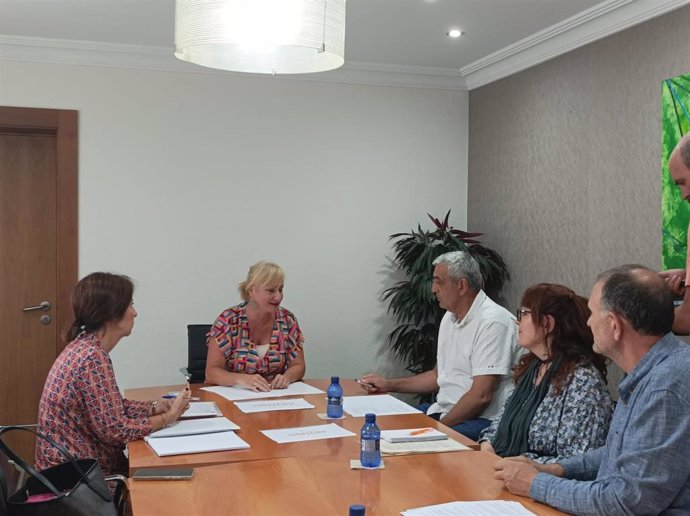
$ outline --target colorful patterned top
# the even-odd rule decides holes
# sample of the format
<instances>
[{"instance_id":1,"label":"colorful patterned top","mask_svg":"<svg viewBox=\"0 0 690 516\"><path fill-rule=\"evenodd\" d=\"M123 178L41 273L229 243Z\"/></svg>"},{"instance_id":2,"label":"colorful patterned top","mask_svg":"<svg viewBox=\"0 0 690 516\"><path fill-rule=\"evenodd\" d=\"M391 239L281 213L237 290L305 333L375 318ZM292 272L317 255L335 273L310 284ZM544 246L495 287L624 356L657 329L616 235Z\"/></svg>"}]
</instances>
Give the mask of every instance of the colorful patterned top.
<instances>
[{"instance_id":1,"label":"colorful patterned top","mask_svg":"<svg viewBox=\"0 0 690 516\"><path fill-rule=\"evenodd\" d=\"M152 411L152 402L123 399L116 382L111 360L95 335L86 333L69 343L54 363L48 375L40 402L38 418L38 432L45 434L63 446L77 458L97 458L104 474L123 474L127 477L128 465L123 449L128 442L142 438L150 433L152 428L149 416ZM65 458L46 441L37 438L36 465L41 470L64 462Z\"/></svg>"},{"instance_id":2,"label":"colorful patterned top","mask_svg":"<svg viewBox=\"0 0 690 516\"><path fill-rule=\"evenodd\" d=\"M208 334L208 338L215 338L225 357L227 369L232 372L252 374L260 374L268 380L272 380L275 375L284 373L291 361L299 355L302 350L304 338L295 316L289 311L281 307L276 310L273 330L268 348L262 359L256 349L256 345L250 338L250 332L245 303L239 305L229 308L220 314Z\"/></svg>"}]
</instances>

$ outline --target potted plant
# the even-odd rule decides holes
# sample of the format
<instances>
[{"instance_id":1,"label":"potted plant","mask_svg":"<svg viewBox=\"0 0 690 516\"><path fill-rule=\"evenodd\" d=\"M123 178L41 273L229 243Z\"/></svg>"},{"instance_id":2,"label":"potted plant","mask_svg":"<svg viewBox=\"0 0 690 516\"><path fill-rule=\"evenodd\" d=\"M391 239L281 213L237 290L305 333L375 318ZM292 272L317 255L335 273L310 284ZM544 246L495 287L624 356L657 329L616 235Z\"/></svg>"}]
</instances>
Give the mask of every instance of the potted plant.
<instances>
[{"instance_id":1,"label":"potted plant","mask_svg":"<svg viewBox=\"0 0 690 516\"><path fill-rule=\"evenodd\" d=\"M422 230L421 225L407 233L398 233L390 236L395 254L393 261L396 266L408 278L381 292L381 300L388 303L388 313L394 316L398 325L389 335L389 342L395 355L407 364L406 369L415 374L432 369L435 365L438 328L445 311L439 307L437 300L431 291L435 258L449 251L465 251L470 253L478 262L484 281L484 290L490 298L497 300L505 283L510 278L507 266L499 254L481 244L477 239L483 233L470 233L456 229L449 225L450 209L442 220L427 214L435 227L431 230Z\"/></svg>"}]
</instances>

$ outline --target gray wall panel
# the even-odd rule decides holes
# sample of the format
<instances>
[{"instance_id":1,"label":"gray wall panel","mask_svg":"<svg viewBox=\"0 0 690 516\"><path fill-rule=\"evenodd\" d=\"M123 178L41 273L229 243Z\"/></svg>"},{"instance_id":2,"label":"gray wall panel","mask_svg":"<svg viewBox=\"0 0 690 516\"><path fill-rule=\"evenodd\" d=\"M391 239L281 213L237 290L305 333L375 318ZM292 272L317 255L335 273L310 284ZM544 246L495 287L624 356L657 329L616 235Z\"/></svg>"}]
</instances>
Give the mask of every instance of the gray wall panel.
<instances>
[{"instance_id":1,"label":"gray wall panel","mask_svg":"<svg viewBox=\"0 0 690 516\"><path fill-rule=\"evenodd\" d=\"M541 281L564 283L587 296L597 274L608 267L636 261L654 268L660 267L660 158L660 104L661 80L690 72L690 5L678 10L505 79L470 92L469 125L468 229L485 232L484 242L502 254L511 269L512 279L505 293L507 307L514 309L526 287Z\"/></svg>"}]
</instances>

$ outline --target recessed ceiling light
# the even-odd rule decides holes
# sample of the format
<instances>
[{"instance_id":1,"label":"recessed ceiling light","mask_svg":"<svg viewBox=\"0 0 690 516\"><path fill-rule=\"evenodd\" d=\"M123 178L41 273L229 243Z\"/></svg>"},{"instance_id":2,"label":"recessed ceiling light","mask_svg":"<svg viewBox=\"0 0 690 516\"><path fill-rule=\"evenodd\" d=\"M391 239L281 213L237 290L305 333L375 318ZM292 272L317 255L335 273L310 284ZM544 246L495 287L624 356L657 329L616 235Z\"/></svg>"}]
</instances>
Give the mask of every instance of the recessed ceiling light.
<instances>
[{"instance_id":1,"label":"recessed ceiling light","mask_svg":"<svg viewBox=\"0 0 690 516\"><path fill-rule=\"evenodd\" d=\"M457 38L461 37L464 33L459 29L455 28L448 30L447 35L451 38Z\"/></svg>"}]
</instances>

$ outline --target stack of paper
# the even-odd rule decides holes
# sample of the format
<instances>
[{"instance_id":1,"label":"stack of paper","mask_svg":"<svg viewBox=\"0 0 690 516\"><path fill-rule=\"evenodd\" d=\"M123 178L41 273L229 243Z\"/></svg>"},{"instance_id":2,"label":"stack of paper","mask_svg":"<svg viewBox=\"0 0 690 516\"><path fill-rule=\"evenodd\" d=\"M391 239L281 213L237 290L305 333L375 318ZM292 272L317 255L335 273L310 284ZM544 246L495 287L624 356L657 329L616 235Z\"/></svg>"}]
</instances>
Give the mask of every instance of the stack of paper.
<instances>
[{"instance_id":1,"label":"stack of paper","mask_svg":"<svg viewBox=\"0 0 690 516\"><path fill-rule=\"evenodd\" d=\"M222 416L222 413L215 402L193 402L189 404L189 408L179 417L183 418L212 417Z\"/></svg>"},{"instance_id":2,"label":"stack of paper","mask_svg":"<svg viewBox=\"0 0 690 516\"><path fill-rule=\"evenodd\" d=\"M234 430L240 429L238 425L223 417L192 420L175 422L170 426L154 432L145 438L150 447L160 456L208 452L250 448L249 444L244 441L235 434Z\"/></svg>"},{"instance_id":3,"label":"stack of paper","mask_svg":"<svg viewBox=\"0 0 690 516\"><path fill-rule=\"evenodd\" d=\"M147 437L154 438L171 437L231 431L240 429L240 427L225 417L217 417L215 418L190 420L186 421L177 421L166 427L152 433Z\"/></svg>"},{"instance_id":4,"label":"stack of paper","mask_svg":"<svg viewBox=\"0 0 690 516\"><path fill-rule=\"evenodd\" d=\"M343 410L353 417L364 417L366 413L373 413L378 416L404 414L418 414L421 412L400 400L390 395L387 394L383 395L347 396L343 398Z\"/></svg>"},{"instance_id":5,"label":"stack of paper","mask_svg":"<svg viewBox=\"0 0 690 516\"><path fill-rule=\"evenodd\" d=\"M427 427L427 428L406 429L398 430L385 430L381 431L381 439L391 443L411 442L430 441L449 439L447 435L435 429Z\"/></svg>"},{"instance_id":6,"label":"stack of paper","mask_svg":"<svg viewBox=\"0 0 690 516\"><path fill-rule=\"evenodd\" d=\"M222 386L204 387L201 390L217 394L231 401L267 398L300 395L304 395L324 393L325 392L302 382L296 382L291 384L286 389L274 389L267 392L257 392L238 387L226 387Z\"/></svg>"},{"instance_id":7,"label":"stack of paper","mask_svg":"<svg viewBox=\"0 0 690 516\"><path fill-rule=\"evenodd\" d=\"M390 443L381 439L380 447L382 455L401 455L416 454L435 453L459 451L471 451L472 449L452 439L445 439L445 440L413 442Z\"/></svg>"}]
</instances>

